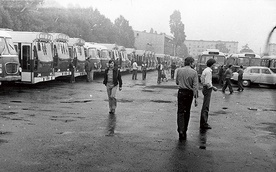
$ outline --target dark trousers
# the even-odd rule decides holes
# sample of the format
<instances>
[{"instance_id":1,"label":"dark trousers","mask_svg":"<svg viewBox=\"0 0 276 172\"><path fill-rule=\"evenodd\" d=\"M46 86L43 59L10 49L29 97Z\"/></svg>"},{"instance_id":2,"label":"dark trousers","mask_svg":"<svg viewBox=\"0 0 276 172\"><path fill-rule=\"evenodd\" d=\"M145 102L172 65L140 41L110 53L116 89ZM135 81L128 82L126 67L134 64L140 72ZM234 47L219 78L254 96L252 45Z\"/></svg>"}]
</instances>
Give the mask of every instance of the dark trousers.
<instances>
[{"instance_id":1,"label":"dark trousers","mask_svg":"<svg viewBox=\"0 0 276 172\"><path fill-rule=\"evenodd\" d=\"M204 96L201 112L200 123L200 127L204 127L204 126L208 125L208 117L210 102L211 98L212 88L208 88L204 86L202 90L202 92Z\"/></svg>"},{"instance_id":2,"label":"dark trousers","mask_svg":"<svg viewBox=\"0 0 276 172\"><path fill-rule=\"evenodd\" d=\"M146 70L142 70L142 80L145 80L146 78L146 73L147 71Z\"/></svg>"},{"instance_id":3,"label":"dark trousers","mask_svg":"<svg viewBox=\"0 0 276 172\"><path fill-rule=\"evenodd\" d=\"M158 71L157 83L161 83L161 78L162 72L163 71L159 70Z\"/></svg>"},{"instance_id":4,"label":"dark trousers","mask_svg":"<svg viewBox=\"0 0 276 172\"><path fill-rule=\"evenodd\" d=\"M133 70L132 72L133 72L132 76L132 80L137 80L137 70Z\"/></svg>"},{"instance_id":5,"label":"dark trousers","mask_svg":"<svg viewBox=\"0 0 276 172\"><path fill-rule=\"evenodd\" d=\"M188 129L188 125L190 117L190 111L193 98L193 92L192 90L184 89L179 89L178 94L178 102L177 119L177 124L178 126L177 131L180 133L186 133L187 129Z\"/></svg>"},{"instance_id":6,"label":"dark trousers","mask_svg":"<svg viewBox=\"0 0 276 172\"><path fill-rule=\"evenodd\" d=\"M171 70L171 79L174 79L174 76L175 70Z\"/></svg>"},{"instance_id":7,"label":"dark trousers","mask_svg":"<svg viewBox=\"0 0 276 172\"><path fill-rule=\"evenodd\" d=\"M238 91L243 91L244 89L242 83L242 77L238 77Z\"/></svg>"},{"instance_id":8,"label":"dark trousers","mask_svg":"<svg viewBox=\"0 0 276 172\"><path fill-rule=\"evenodd\" d=\"M233 92L233 88L232 87L230 78L225 78L225 80L222 90L222 92L225 92L225 89L228 87L231 94Z\"/></svg>"}]
</instances>

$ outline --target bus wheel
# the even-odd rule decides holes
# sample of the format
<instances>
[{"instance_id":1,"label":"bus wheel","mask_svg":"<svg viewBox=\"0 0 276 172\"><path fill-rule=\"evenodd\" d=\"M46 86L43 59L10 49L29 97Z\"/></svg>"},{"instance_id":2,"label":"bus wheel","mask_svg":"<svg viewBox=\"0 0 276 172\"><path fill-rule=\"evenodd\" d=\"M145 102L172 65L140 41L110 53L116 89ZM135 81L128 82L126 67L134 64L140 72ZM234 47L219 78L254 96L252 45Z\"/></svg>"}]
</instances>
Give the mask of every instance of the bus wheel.
<instances>
[{"instance_id":1,"label":"bus wheel","mask_svg":"<svg viewBox=\"0 0 276 172\"><path fill-rule=\"evenodd\" d=\"M243 79L242 84L244 87L249 87L251 83L249 80L244 80Z\"/></svg>"}]
</instances>

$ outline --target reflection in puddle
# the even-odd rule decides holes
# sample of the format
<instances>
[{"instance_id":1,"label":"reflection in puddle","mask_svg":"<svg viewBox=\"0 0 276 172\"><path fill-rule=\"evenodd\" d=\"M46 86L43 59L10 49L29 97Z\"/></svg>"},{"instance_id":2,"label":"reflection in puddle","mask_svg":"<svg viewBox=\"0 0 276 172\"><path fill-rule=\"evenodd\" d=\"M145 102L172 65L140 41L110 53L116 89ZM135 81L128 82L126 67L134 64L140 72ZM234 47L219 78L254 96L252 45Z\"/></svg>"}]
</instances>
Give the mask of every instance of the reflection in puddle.
<instances>
[{"instance_id":1,"label":"reflection in puddle","mask_svg":"<svg viewBox=\"0 0 276 172\"><path fill-rule=\"evenodd\" d=\"M114 136L116 124L116 115L114 114L109 114L108 122L106 123L108 123L107 128L107 132L106 136Z\"/></svg>"},{"instance_id":2,"label":"reflection in puddle","mask_svg":"<svg viewBox=\"0 0 276 172\"><path fill-rule=\"evenodd\" d=\"M206 149L206 148L207 134L206 136L207 130L205 129L200 129L199 134L199 148L202 149Z\"/></svg>"}]
</instances>

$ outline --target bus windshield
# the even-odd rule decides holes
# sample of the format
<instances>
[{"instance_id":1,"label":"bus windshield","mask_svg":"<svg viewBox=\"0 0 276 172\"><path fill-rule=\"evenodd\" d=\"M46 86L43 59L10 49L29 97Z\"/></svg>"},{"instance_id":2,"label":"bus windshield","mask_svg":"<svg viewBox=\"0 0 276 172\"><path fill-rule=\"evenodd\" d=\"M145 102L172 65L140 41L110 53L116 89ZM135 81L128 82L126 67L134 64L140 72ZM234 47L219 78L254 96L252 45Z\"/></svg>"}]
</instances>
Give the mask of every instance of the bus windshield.
<instances>
[{"instance_id":1,"label":"bus windshield","mask_svg":"<svg viewBox=\"0 0 276 172\"><path fill-rule=\"evenodd\" d=\"M88 51L88 57L93 58L91 59L99 58L97 52L98 51L94 48L89 48Z\"/></svg>"},{"instance_id":2,"label":"bus windshield","mask_svg":"<svg viewBox=\"0 0 276 172\"><path fill-rule=\"evenodd\" d=\"M108 58L109 56L109 54L107 50L102 50L101 53L101 58Z\"/></svg>"},{"instance_id":3,"label":"bus windshield","mask_svg":"<svg viewBox=\"0 0 276 172\"><path fill-rule=\"evenodd\" d=\"M11 38L6 38L6 40L8 47L8 51L9 49L10 54L15 55L17 55L17 53L15 49L14 44Z\"/></svg>"},{"instance_id":4,"label":"bus windshield","mask_svg":"<svg viewBox=\"0 0 276 172\"><path fill-rule=\"evenodd\" d=\"M80 46L77 46L76 49L77 59L83 61L85 61L85 58L84 47Z\"/></svg>"},{"instance_id":5,"label":"bus windshield","mask_svg":"<svg viewBox=\"0 0 276 172\"><path fill-rule=\"evenodd\" d=\"M51 49L51 45L50 43L38 42L37 45L37 51L38 59L41 61L45 62L49 62L53 61L53 57Z\"/></svg>"},{"instance_id":6,"label":"bus windshield","mask_svg":"<svg viewBox=\"0 0 276 172\"><path fill-rule=\"evenodd\" d=\"M206 55L202 55L200 59L199 63L203 63L206 64L206 63L209 59L214 58L216 61L216 63L223 65L225 60L225 56L220 56Z\"/></svg>"}]
</instances>

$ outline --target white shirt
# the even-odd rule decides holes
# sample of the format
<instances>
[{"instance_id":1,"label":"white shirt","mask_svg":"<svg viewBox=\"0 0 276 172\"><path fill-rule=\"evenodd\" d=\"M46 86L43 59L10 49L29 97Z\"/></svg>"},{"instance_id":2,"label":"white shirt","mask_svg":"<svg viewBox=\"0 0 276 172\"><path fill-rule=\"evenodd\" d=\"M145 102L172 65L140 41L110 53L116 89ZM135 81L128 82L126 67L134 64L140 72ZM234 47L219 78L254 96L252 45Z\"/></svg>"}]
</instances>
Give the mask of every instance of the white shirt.
<instances>
[{"instance_id":1,"label":"white shirt","mask_svg":"<svg viewBox=\"0 0 276 172\"><path fill-rule=\"evenodd\" d=\"M213 87L212 82L212 69L209 67L208 67L204 69L201 76L201 83L204 85L202 86L207 86L209 88Z\"/></svg>"},{"instance_id":2,"label":"white shirt","mask_svg":"<svg viewBox=\"0 0 276 172\"><path fill-rule=\"evenodd\" d=\"M138 68L138 66L136 62L134 62L132 66L133 66L133 70L137 70Z\"/></svg>"}]
</instances>

